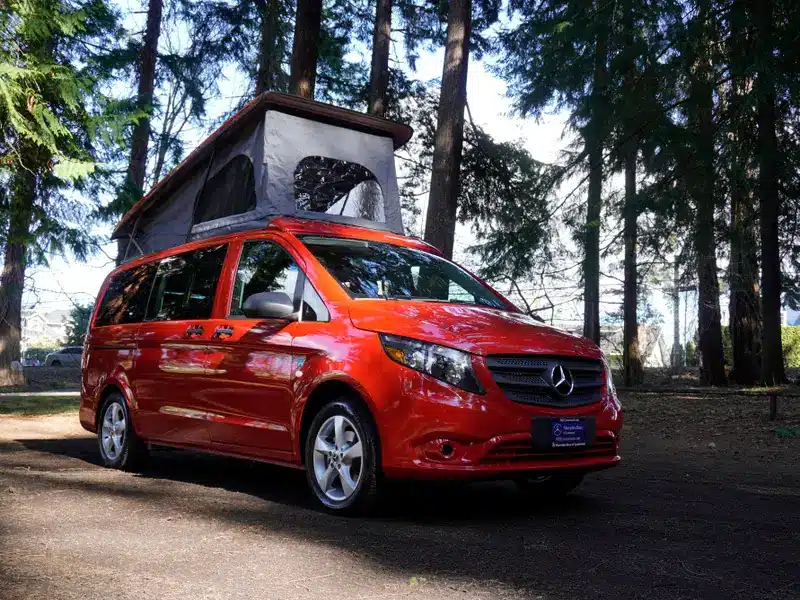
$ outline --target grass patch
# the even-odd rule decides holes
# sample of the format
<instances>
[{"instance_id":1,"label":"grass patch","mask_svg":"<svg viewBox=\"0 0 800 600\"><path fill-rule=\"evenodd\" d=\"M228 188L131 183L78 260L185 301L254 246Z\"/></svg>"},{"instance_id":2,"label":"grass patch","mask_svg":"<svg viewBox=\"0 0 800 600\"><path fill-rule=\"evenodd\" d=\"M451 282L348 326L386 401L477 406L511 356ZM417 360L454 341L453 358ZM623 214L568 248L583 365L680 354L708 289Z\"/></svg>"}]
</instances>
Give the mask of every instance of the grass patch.
<instances>
[{"instance_id":1,"label":"grass patch","mask_svg":"<svg viewBox=\"0 0 800 600\"><path fill-rule=\"evenodd\" d=\"M42 395L36 396L8 396L0 397L0 415L27 416L31 416L55 414L77 411L80 403L80 399L77 395L73 396L55 395L56 396Z\"/></svg>"}]
</instances>

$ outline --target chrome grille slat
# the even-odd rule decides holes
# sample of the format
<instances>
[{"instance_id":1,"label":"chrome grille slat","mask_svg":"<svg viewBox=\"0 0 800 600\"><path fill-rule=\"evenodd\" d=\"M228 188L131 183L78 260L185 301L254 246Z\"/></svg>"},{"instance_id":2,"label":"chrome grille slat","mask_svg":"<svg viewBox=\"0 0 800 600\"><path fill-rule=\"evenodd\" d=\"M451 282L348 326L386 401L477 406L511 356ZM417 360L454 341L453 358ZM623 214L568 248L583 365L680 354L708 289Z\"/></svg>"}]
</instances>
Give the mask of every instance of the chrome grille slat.
<instances>
[{"instance_id":1,"label":"chrome grille slat","mask_svg":"<svg viewBox=\"0 0 800 600\"><path fill-rule=\"evenodd\" d=\"M571 357L515 355L489 355L486 361L496 383L511 401L527 404L566 408L591 404L601 400L603 381L603 365L600 360ZM560 365L572 374L574 384L572 393L565 397L555 391L550 382L551 371L556 365Z\"/></svg>"}]
</instances>

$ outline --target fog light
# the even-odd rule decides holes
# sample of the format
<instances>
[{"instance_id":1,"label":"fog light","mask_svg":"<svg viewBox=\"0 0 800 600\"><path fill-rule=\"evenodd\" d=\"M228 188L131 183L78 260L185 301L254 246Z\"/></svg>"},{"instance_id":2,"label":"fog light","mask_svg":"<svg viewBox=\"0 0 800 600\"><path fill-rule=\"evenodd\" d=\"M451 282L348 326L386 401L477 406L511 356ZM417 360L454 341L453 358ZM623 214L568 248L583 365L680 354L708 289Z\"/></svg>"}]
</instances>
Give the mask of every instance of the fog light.
<instances>
[{"instance_id":1,"label":"fog light","mask_svg":"<svg viewBox=\"0 0 800 600\"><path fill-rule=\"evenodd\" d=\"M450 458L454 453L454 449L452 445L448 443L443 443L440 448L441 455L446 458Z\"/></svg>"}]
</instances>

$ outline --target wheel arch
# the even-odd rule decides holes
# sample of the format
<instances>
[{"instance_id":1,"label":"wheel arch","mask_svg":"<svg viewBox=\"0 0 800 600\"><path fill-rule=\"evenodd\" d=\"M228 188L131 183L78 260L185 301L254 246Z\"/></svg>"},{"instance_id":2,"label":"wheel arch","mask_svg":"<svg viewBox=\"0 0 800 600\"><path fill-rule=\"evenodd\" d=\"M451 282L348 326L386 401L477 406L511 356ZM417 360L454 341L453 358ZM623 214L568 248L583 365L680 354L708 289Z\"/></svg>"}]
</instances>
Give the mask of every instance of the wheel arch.
<instances>
[{"instance_id":1,"label":"wheel arch","mask_svg":"<svg viewBox=\"0 0 800 600\"><path fill-rule=\"evenodd\" d=\"M361 406L370 419L376 435L376 447L378 451L377 465L381 465L381 446L380 433L373 409L361 390L351 383L340 379L330 379L320 383L312 390L303 406L300 421L300 426L297 439L298 453L301 464L305 464L305 443L311 425L315 417L324 406L342 397L346 397Z\"/></svg>"},{"instance_id":2,"label":"wheel arch","mask_svg":"<svg viewBox=\"0 0 800 600\"><path fill-rule=\"evenodd\" d=\"M101 409L108 396L114 393L119 393L123 398L128 408L128 412L132 414L133 405L129 391L123 383L114 379L106 381L102 386L99 395L98 393L95 414L95 427L98 426L101 415ZM132 421L135 429L135 420Z\"/></svg>"}]
</instances>

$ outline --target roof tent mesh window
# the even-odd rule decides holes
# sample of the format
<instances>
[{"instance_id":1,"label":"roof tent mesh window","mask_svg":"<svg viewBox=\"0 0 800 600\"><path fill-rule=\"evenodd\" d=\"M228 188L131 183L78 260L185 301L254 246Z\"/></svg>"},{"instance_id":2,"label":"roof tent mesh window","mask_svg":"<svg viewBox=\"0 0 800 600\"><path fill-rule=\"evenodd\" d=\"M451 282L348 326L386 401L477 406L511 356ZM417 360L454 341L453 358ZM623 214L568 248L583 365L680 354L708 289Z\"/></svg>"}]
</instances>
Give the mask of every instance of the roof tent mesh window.
<instances>
[{"instance_id":1,"label":"roof tent mesh window","mask_svg":"<svg viewBox=\"0 0 800 600\"><path fill-rule=\"evenodd\" d=\"M320 156L308 156L299 161L294 174L294 188L296 205L299 210L332 214L366 219L385 223L384 202L383 194L374 174L368 169L356 163Z\"/></svg>"},{"instance_id":2,"label":"roof tent mesh window","mask_svg":"<svg viewBox=\"0 0 800 600\"><path fill-rule=\"evenodd\" d=\"M204 184L196 204L193 220L193 225L252 211L256 208L256 197L254 171L252 163L247 155L238 155L232 159Z\"/></svg>"}]
</instances>

